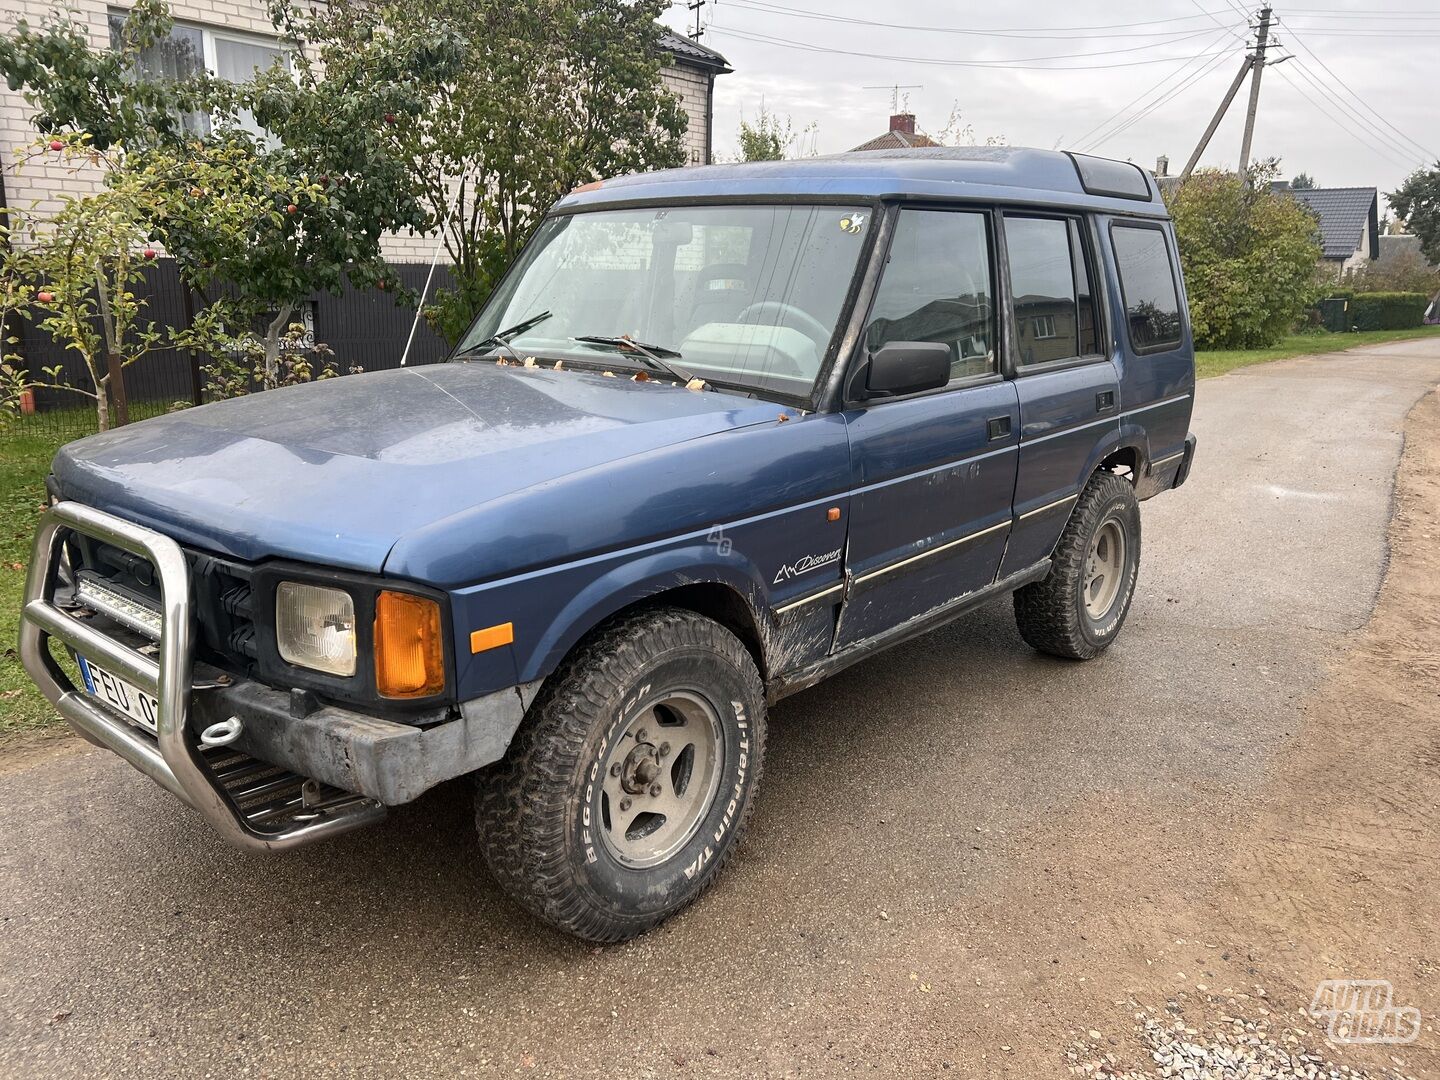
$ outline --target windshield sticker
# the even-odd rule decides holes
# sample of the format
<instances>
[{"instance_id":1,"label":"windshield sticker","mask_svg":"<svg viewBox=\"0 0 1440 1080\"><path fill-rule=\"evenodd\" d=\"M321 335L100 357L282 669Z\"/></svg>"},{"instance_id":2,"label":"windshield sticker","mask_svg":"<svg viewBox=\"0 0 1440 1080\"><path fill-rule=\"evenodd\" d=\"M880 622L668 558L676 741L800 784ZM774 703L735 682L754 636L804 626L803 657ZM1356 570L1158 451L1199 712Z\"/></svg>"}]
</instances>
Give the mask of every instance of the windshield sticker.
<instances>
[{"instance_id":1,"label":"windshield sticker","mask_svg":"<svg viewBox=\"0 0 1440 1080\"><path fill-rule=\"evenodd\" d=\"M839 224L842 231L851 235L857 235L862 232L865 222L865 214L851 214L841 218Z\"/></svg>"}]
</instances>

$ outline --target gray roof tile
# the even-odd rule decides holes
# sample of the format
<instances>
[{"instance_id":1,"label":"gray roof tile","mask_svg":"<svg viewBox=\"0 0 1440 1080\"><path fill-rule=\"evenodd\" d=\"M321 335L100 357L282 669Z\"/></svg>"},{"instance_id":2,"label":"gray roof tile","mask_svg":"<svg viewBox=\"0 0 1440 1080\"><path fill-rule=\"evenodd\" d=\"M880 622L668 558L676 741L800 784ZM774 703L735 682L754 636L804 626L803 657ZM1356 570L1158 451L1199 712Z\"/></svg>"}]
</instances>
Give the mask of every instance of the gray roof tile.
<instances>
[{"instance_id":1,"label":"gray roof tile","mask_svg":"<svg viewBox=\"0 0 1440 1080\"><path fill-rule=\"evenodd\" d=\"M662 49L668 52L679 62L686 62L710 69L720 74L732 71L724 55L700 43L666 28L662 28L659 43Z\"/></svg>"},{"instance_id":2,"label":"gray roof tile","mask_svg":"<svg viewBox=\"0 0 1440 1080\"><path fill-rule=\"evenodd\" d=\"M1371 259L1378 256L1377 230L1378 196L1376 188L1370 187L1340 188L1290 189L1288 193L1306 205L1318 218L1322 244L1322 257L1326 259L1345 259L1353 255L1363 242L1367 223L1371 226Z\"/></svg>"}]
</instances>

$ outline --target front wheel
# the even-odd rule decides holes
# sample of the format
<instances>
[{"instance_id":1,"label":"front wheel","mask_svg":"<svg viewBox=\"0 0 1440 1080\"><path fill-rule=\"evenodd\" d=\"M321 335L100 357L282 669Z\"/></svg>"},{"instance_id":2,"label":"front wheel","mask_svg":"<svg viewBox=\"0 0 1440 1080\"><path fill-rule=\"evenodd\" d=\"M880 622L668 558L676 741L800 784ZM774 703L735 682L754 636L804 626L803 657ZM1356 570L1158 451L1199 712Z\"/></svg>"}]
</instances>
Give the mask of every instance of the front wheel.
<instances>
[{"instance_id":1,"label":"front wheel","mask_svg":"<svg viewBox=\"0 0 1440 1080\"><path fill-rule=\"evenodd\" d=\"M716 878L743 833L759 779L765 732L765 693L753 659L734 633L689 610L659 609L622 618L597 635L551 677L503 761L480 774L477 799L477 821L483 854L493 875L518 902L552 925L590 941L613 942L639 935L693 901Z\"/></svg>"},{"instance_id":2,"label":"front wheel","mask_svg":"<svg viewBox=\"0 0 1440 1080\"><path fill-rule=\"evenodd\" d=\"M1139 506L1130 482L1115 474L1101 471L1090 479L1074 508L1054 552L1049 575L1013 593L1017 625L1024 640L1038 651L1066 658L1091 659L1113 642L1125 620L1133 597L1140 559L1141 535Z\"/></svg>"}]
</instances>

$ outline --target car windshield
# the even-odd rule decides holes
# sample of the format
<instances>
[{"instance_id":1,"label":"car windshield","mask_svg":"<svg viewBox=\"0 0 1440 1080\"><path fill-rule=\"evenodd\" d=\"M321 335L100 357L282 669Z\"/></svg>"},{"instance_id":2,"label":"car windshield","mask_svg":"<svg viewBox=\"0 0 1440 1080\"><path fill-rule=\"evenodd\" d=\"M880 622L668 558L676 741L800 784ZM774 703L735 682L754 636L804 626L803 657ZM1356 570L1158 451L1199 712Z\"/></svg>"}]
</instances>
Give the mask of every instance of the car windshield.
<instances>
[{"instance_id":1,"label":"car windshield","mask_svg":"<svg viewBox=\"0 0 1440 1080\"><path fill-rule=\"evenodd\" d=\"M832 337L871 221L869 211L856 207L784 204L731 206L704 205L598 211L552 217L543 223L457 350L457 356L511 353L603 365L647 366L627 344L594 340L628 338L671 360L675 368L717 384L791 397L809 397Z\"/></svg>"}]
</instances>

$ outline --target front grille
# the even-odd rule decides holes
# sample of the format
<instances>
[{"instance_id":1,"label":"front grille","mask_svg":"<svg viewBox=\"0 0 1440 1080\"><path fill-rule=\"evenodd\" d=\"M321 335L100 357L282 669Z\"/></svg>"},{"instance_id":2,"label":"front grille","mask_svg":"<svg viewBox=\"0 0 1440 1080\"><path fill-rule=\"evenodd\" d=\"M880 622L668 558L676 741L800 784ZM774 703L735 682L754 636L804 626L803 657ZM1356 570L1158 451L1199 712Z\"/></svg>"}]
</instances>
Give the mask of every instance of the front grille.
<instances>
[{"instance_id":1,"label":"front grille","mask_svg":"<svg viewBox=\"0 0 1440 1080\"><path fill-rule=\"evenodd\" d=\"M247 673L258 657L250 566L187 549L183 549L190 569L197 631L196 658L225 668ZM97 539L75 532L69 541L68 555L77 588L75 600L83 606L98 610L123 624L144 632L145 624L159 624L160 590L157 574L147 560Z\"/></svg>"}]
</instances>

